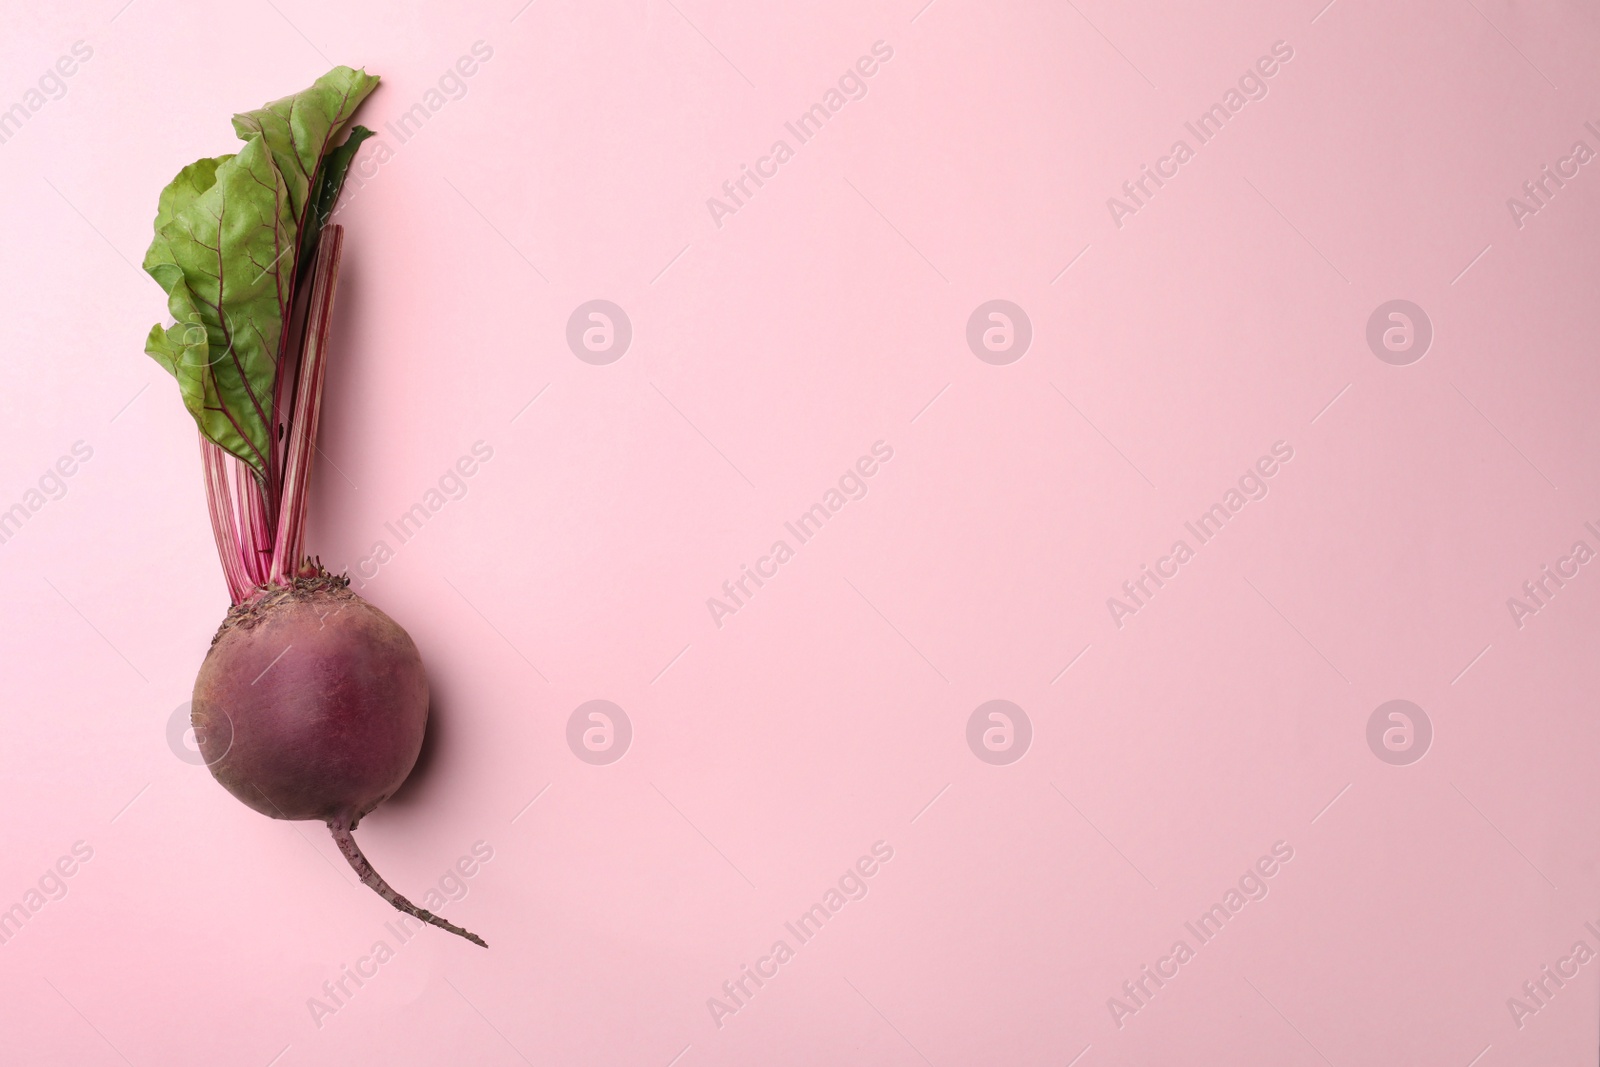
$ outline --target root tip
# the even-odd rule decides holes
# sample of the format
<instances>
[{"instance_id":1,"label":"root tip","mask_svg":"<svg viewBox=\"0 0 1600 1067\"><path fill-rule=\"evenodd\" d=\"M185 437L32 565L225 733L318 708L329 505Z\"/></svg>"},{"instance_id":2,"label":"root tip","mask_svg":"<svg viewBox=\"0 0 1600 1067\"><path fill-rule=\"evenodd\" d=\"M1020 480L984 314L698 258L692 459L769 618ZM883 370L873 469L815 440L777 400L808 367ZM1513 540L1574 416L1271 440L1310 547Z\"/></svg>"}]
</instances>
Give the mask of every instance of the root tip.
<instances>
[{"instance_id":1,"label":"root tip","mask_svg":"<svg viewBox=\"0 0 1600 1067\"><path fill-rule=\"evenodd\" d=\"M371 865L355 842L351 832L353 819L336 818L328 824L338 846L363 883L398 910L422 921L458 935L483 948L488 949L487 942L477 935L415 905L390 887Z\"/></svg>"}]
</instances>

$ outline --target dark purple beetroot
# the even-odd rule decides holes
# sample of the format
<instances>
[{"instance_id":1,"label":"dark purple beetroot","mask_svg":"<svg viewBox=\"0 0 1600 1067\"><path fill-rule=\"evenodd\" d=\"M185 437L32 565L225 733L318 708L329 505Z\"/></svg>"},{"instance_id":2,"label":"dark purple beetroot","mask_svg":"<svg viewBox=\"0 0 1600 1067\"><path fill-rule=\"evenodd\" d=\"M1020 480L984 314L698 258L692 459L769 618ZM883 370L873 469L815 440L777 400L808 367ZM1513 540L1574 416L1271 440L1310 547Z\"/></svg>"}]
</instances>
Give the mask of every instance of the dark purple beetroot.
<instances>
[{"instance_id":1,"label":"dark purple beetroot","mask_svg":"<svg viewBox=\"0 0 1600 1067\"><path fill-rule=\"evenodd\" d=\"M412 904L389 887L361 854L350 831L403 783L418 758L428 716L428 685L418 649L402 627L348 588L348 580L320 571L313 577L298 577L233 607L215 637L194 685L192 719L200 749L215 778L242 802L271 818L324 821L361 880L398 909L487 947L482 939Z\"/></svg>"}]
</instances>

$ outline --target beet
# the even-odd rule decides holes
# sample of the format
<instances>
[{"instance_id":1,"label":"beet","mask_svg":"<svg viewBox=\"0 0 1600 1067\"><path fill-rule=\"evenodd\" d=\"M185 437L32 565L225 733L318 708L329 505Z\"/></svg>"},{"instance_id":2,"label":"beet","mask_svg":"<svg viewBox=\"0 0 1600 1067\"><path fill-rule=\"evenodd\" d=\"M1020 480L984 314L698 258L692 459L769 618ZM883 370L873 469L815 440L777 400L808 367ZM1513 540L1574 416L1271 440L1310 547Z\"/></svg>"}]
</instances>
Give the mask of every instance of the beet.
<instances>
[{"instance_id":1,"label":"beet","mask_svg":"<svg viewBox=\"0 0 1600 1067\"><path fill-rule=\"evenodd\" d=\"M202 754L216 779L246 805L272 818L323 821L362 882L403 912L487 947L482 939L410 903L376 873L351 836L359 820L400 788L418 758L428 718L428 682L416 645L400 626L306 554L303 547L343 239L331 217L353 157L371 131L351 121L378 78L341 65L305 90L233 117L242 150L187 165L161 193L145 269L167 293L172 324L153 326L144 350L177 380L181 397L199 430L207 506L231 607L211 643L195 684L191 716Z\"/></svg>"},{"instance_id":2,"label":"beet","mask_svg":"<svg viewBox=\"0 0 1600 1067\"><path fill-rule=\"evenodd\" d=\"M428 685L420 655L410 636L391 618L349 589L348 581L318 568L314 574L268 590L229 610L200 669L193 693L192 720L202 754L216 779L242 802L271 818L324 821L361 880L398 909L484 946L482 939L413 904L390 888L361 854L350 831L403 783L418 758L428 718Z\"/></svg>"}]
</instances>

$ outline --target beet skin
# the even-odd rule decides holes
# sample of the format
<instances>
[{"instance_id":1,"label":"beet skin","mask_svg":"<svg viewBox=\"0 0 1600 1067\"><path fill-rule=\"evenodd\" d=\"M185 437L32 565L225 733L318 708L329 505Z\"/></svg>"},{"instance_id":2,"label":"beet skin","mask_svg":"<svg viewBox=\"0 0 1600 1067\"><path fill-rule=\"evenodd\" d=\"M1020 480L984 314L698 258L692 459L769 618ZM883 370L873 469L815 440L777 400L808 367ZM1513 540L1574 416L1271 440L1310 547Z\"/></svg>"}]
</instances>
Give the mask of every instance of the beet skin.
<instances>
[{"instance_id":1,"label":"beet skin","mask_svg":"<svg viewBox=\"0 0 1600 1067\"><path fill-rule=\"evenodd\" d=\"M324 821L360 879L399 909L483 945L482 939L412 904L389 887L362 855L351 834L359 820L399 788L418 759L428 717L429 689L418 649L407 633L384 613L349 590L347 580L316 568L284 585L265 590L231 609L200 668L193 693L192 720L202 756L218 781L246 805L272 818Z\"/></svg>"},{"instance_id":2,"label":"beet skin","mask_svg":"<svg viewBox=\"0 0 1600 1067\"><path fill-rule=\"evenodd\" d=\"M418 650L408 634L382 611L335 582L312 579L296 582L312 588L283 590L231 611L200 668L193 695L192 718L202 754L218 781L244 803L271 818L330 821L345 815L353 824L399 788L419 755L428 716L428 685Z\"/></svg>"}]
</instances>

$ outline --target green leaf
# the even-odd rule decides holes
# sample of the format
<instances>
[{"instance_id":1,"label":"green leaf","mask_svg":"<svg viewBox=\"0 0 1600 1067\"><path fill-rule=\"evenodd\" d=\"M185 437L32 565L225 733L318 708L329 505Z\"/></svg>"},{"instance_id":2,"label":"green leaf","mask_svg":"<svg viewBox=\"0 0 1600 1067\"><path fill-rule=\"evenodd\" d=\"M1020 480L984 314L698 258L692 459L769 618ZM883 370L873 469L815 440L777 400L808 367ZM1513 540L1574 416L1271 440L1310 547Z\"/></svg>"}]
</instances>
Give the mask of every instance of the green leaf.
<instances>
[{"instance_id":1,"label":"green leaf","mask_svg":"<svg viewBox=\"0 0 1600 1067\"><path fill-rule=\"evenodd\" d=\"M211 159L201 159L183 169L161 193L155 223L156 237L146 255L144 267L169 294L175 284L182 280L182 271L173 260L166 240L162 232L180 212L193 205L194 201L215 183L215 174L217 167L233 157L224 156Z\"/></svg>"},{"instance_id":2,"label":"green leaf","mask_svg":"<svg viewBox=\"0 0 1600 1067\"><path fill-rule=\"evenodd\" d=\"M182 208L192 203L196 197L214 185L217 166L232 158L231 154L214 158L203 158L182 169L175 179L161 192L155 226L158 233Z\"/></svg>"},{"instance_id":3,"label":"green leaf","mask_svg":"<svg viewBox=\"0 0 1600 1067\"><path fill-rule=\"evenodd\" d=\"M205 435L266 477L271 449L274 384L279 343L291 298L297 242L287 189L263 141L255 138L235 156L200 161L184 169L161 195L157 233L143 265L168 293L168 309L177 323L164 330L158 325L147 338L145 350L177 379L184 402Z\"/></svg>"},{"instance_id":4,"label":"green leaf","mask_svg":"<svg viewBox=\"0 0 1600 1067\"><path fill-rule=\"evenodd\" d=\"M322 229L330 217L357 149L362 141L374 135L370 129L356 124L343 144L327 153L312 196L311 211L302 226L299 260L299 273L302 277L309 270Z\"/></svg>"},{"instance_id":5,"label":"green leaf","mask_svg":"<svg viewBox=\"0 0 1600 1067\"><path fill-rule=\"evenodd\" d=\"M293 298L357 147L370 132L357 127L339 147L332 147L359 105L377 84L378 78L341 65L301 92L233 117L233 126L245 145L237 154L199 160L183 169L160 195L153 239L143 266L166 292L174 326L152 328L145 342L146 352L177 379L184 402L205 436L249 465L268 481L276 421L273 399Z\"/></svg>"},{"instance_id":6,"label":"green leaf","mask_svg":"<svg viewBox=\"0 0 1600 1067\"><path fill-rule=\"evenodd\" d=\"M283 177L297 224L304 225L316 188L317 174L341 131L363 101L379 83L377 77L340 65L318 79L309 89L233 117L233 127L241 140L262 139L272 154L274 165Z\"/></svg>"}]
</instances>

